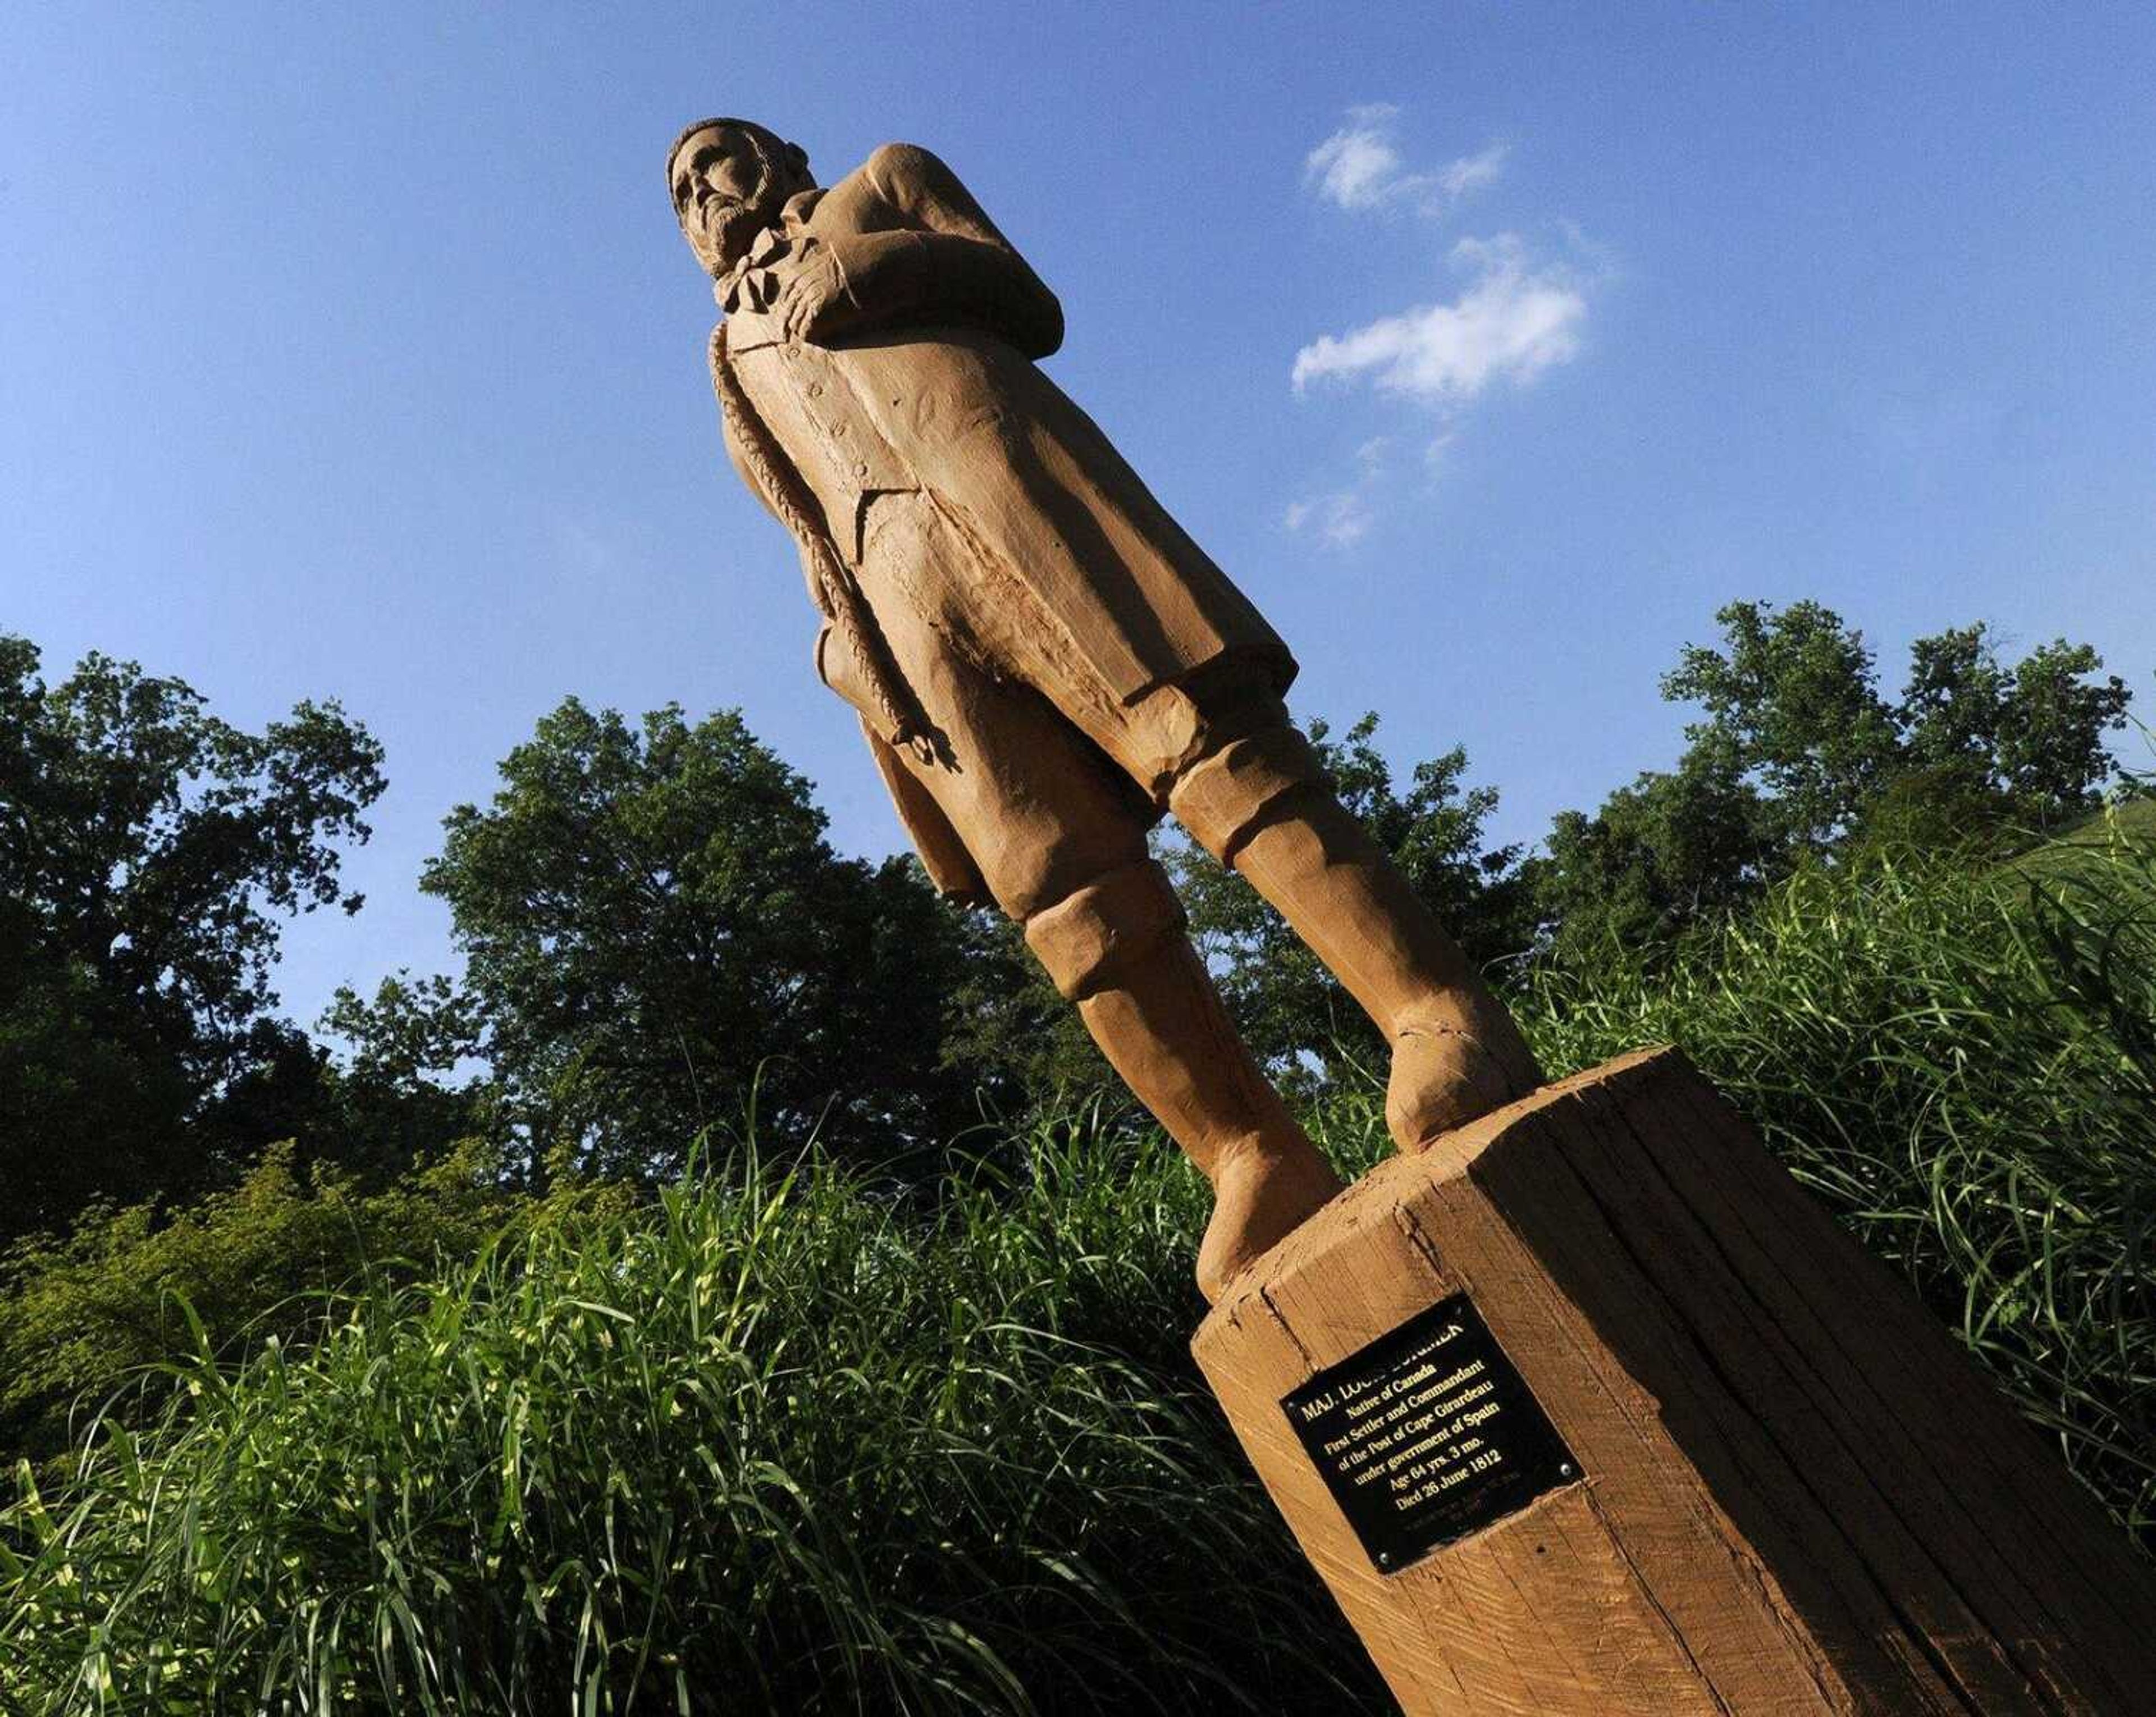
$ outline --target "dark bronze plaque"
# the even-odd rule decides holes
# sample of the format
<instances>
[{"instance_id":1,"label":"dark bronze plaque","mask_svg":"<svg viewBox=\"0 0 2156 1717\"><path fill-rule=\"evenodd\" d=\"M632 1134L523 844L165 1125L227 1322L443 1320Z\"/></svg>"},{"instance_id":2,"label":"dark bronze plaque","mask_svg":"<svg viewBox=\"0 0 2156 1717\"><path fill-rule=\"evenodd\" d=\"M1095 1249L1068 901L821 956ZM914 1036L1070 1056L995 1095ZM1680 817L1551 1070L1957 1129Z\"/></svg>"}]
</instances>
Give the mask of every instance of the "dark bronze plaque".
<instances>
[{"instance_id":1,"label":"dark bronze plaque","mask_svg":"<svg viewBox=\"0 0 2156 1717\"><path fill-rule=\"evenodd\" d=\"M1466 1295L1444 1299L1313 1378L1282 1399L1282 1409L1376 1566L1389 1572L1517 1511L1538 1497L1582 1477L1578 1463Z\"/></svg>"}]
</instances>

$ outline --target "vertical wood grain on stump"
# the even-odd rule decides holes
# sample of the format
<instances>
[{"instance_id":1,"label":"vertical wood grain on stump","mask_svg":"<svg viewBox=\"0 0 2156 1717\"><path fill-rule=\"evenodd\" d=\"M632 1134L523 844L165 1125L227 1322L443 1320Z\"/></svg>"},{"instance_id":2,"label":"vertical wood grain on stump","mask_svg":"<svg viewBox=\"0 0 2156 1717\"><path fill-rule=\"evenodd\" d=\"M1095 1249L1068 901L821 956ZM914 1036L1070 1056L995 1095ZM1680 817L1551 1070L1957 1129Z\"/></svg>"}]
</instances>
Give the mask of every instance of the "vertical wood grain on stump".
<instances>
[{"instance_id":1,"label":"vertical wood grain on stump","mask_svg":"<svg viewBox=\"0 0 2156 1717\"><path fill-rule=\"evenodd\" d=\"M1199 1329L1193 1349L1269 1490L1409 1714L2143 1714L2156 1711L2156 1586L2117 1529L1900 1281L1835 1226L1676 1051L1630 1056L1546 1090L1367 1176L1247 1272ZM1465 1293L1585 1474L1395 1572L1376 1567L1281 1409L1282 1397L1437 1302Z\"/></svg>"}]
</instances>

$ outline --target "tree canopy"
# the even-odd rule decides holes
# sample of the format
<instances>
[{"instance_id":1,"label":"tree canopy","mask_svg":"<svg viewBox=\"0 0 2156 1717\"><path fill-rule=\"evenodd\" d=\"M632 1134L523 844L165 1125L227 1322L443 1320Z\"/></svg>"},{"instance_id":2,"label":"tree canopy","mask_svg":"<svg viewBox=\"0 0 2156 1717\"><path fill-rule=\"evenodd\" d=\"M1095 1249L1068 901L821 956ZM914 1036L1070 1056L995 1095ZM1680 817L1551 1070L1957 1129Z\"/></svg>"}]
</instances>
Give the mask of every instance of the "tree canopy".
<instances>
[{"instance_id":1,"label":"tree canopy","mask_svg":"<svg viewBox=\"0 0 2156 1717\"><path fill-rule=\"evenodd\" d=\"M1751 897L1777 878L1871 840L2000 846L2040 836L2090 811L2114 769L2105 736L2124 727L2131 693L2087 645L2052 640L2010 666L1983 622L1915 640L1902 695L1891 702L1881 691L1874 651L1841 616L1817 602L1738 601L1718 609L1719 645L1687 645L1661 686L1665 698L1697 704L1704 714L1686 727L1687 747L1672 771L1645 773L1592 815L1568 812L1556 819L1536 883L1558 953L1573 959L1666 943L1687 924Z\"/></svg>"},{"instance_id":2,"label":"tree canopy","mask_svg":"<svg viewBox=\"0 0 2156 1717\"><path fill-rule=\"evenodd\" d=\"M836 854L809 786L727 710L693 722L671 705L634 721L567 699L503 760L491 799L457 807L419 883L450 907L463 974L388 979L367 998L342 990L313 1037L278 1015L272 979L280 928L294 913L360 904L340 883L340 851L368 835L362 815L384 788L381 748L333 702L304 702L255 733L218 717L187 685L94 653L50 686L28 640L0 635L0 1171L8 1189L0 1237L69 1223L90 1203L182 1198L234 1184L270 1144L291 1139L295 1173L326 1164L377 1188L475 1134L536 1180L552 1160L604 1175L663 1179L708 1130L787 1145L811 1137L890 1164L939 1149L981 1116L1072 1094L1122 1092L1010 924L940 902L911 857L868 862ZM1696 709L1678 761L1554 822L1543 853L1489 839L1498 800L1455 746L1395 774L1377 746L1378 717L1310 733L1341 794L1477 963L1646 958L1805 865L1833 864L1866 842L1971 845L1993 854L2083 815L2112 774L2107 738L2125 723L2129 694L2088 646L2055 639L2010 661L1981 623L1917 639L1899 695L1889 696L1863 635L1821 604L1737 602L1718 611L1718 641L1685 646L1661 689ZM1291 1083L1381 1064L1384 1047L1339 986L1253 891L1171 832L1160 841L1203 949L1258 1056Z\"/></svg>"},{"instance_id":3,"label":"tree canopy","mask_svg":"<svg viewBox=\"0 0 2156 1717\"><path fill-rule=\"evenodd\" d=\"M444 1024L449 990L377 995L371 1018L349 1000L341 1017L370 1056L401 1041L413 1065L470 1051L487 1060L510 1112L540 1153L560 1144L587 1170L642 1177L669 1172L706 1128L737 1129L752 1108L762 1139L798 1141L815 1129L840 1148L927 1144L965 1122L968 1096L942 1064L944 999L957 984L962 940L955 921L910 859L870 864L835 855L808 781L752 737L737 711L723 711L693 725L671 704L631 723L569 698L501 763L501 784L487 806L459 805L420 886L448 903L467 969L455 997L463 1014Z\"/></svg>"},{"instance_id":4,"label":"tree canopy","mask_svg":"<svg viewBox=\"0 0 2156 1717\"><path fill-rule=\"evenodd\" d=\"M315 1064L316 1052L273 1015L272 971L283 919L326 906L356 912L361 898L340 889L340 845L367 839L362 813L384 788L380 746L333 702L306 702L253 734L212 715L192 686L93 652L56 686L39 678L40 652L26 639L0 635L0 1181L8 1190L0 1235L64 1222L90 1197L131 1198L208 1185L266 1139L231 1098L247 1083Z\"/></svg>"}]
</instances>

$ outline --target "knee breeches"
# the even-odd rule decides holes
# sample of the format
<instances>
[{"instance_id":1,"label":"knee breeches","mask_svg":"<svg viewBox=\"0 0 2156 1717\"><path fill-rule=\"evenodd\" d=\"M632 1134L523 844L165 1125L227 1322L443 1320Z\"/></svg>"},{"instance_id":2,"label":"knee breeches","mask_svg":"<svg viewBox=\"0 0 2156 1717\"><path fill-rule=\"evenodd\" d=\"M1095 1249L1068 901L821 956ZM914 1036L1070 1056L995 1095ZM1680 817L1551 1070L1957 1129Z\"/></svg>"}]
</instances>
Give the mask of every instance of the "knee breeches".
<instances>
[{"instance_id":1,"label":"knee breeches","mask_svg":"<svg viewBox=\"0 0 2156 1717\"><path fill-rule=\"evenodd\" d=\"M844 676L850 653L819 645L819 667L829 684L857 707L901 815L939 887L960 897L989 897L1024 926L1028 941L1065 995L1081 998L1108 980L1120 964L1182 928L1183 910L1146 847L1146 830L1170 809L1202 845L1224 861L1299 789L1323 781L1317 759L1271 689L1227 672L1198 676L1190 686L1165 686L1128 705L1074 687L1038 688L1011 674L967 596L967 544L925 494L880 496L866 518L860 583L898 669L938 733L940 756L930 763L888 745L872 727L870 702Z\"/></svg>"}]
</instances>

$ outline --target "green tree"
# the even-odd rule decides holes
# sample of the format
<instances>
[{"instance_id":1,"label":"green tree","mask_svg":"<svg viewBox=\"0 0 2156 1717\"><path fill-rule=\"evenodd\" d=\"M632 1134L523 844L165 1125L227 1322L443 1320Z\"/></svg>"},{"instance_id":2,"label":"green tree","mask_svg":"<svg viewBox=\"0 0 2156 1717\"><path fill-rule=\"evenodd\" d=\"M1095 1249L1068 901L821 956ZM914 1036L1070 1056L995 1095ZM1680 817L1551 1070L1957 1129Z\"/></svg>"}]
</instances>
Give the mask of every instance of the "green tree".
<instances>
[{"instance_id":1,"label":"green tree","mask_svg":"<svg viewBox=\"0 0 2156 1717\"><path fill-rule=\"evenodd\" d=\"M1874 655L1858 632L1820 604L1801 600L1779 612L1763 602L1733 602L1717 612L1725 640L1721 649L1687 644L1661 686L1665 699L1699 702L1707 717L1686 727L1693 754L1710 753L1710 771L1731 770L1756 788L1768 838L1786 856L1827 851L1902 763L1897 713L1879 695Z\"/></svg>"},{"instance_id":2,"label":"green tree","mask_svg":"<svg viewBox=\"0 0 2156 1717\"><path fill-rule=\"evenodd\" d=\"M474 1065L480 1054L482 1028L474 1000L442 976L418 979L402 972L382 981L371 1001L341 986L318 1022L318 1030L347 1046L346 1063L337 1066L319 1043L308 1046L324 1068L321 1077L335 1094L346 1161L377 1173L393 1171L475 1139L484 1139L498 1155L511 1145L494 1081Z\"/></svg>"},{"instance_id":3,"label":"green tree","mask_svg":"<svg viewBox=\"0 0 2156 1717\"><path fill-rule=\"evenodd\" d=\"M93 652L57 686L39 678L39 651L25 639L0 634L0 1236L62 1226L92 1196L129 1200L218 1183L273 1136L244 1098L304 1072L305 1045L272 1015L271 972L283 918L326 906L355 912L361 898L339 888L340 842L367 839L361 813L382 790L380 747L333 702L301 702L288 718L250 734L213 716L191 686Z\"/></svg>"},{"instance_id":4,"label":"green tree","mask_svg":"<svg viewBox=\"0 0 2156 1717\"><path fill-rule=\"evenodd\" d=\"M1900 700L1882 695L1873 652L1839 614L1819 604L1739 601L1719 609L1720 646L1686 645L1661 686L1666 698L1699 703L1705 717L1686 727L1687 748L1673 772L1645 774L1590 816L1568 812L1555 821L1547 860L1534 867L1537 892L1559 954L1576 961L1668 943L1689 924L1739 903L1807 862L1833 861L1859 842L2010 846L2087 813L2114 769L2105 735L2124 726L2130 693L2116 676L2095 680L2102 663L2092 648L2057 639L2008 666L1982 623L1916 640Z\"/></svg>"},{"instance_id":5,"label":"green tree","mask_svg":"<svg viewBox=\"0 0 2156 1717\"><path fill-rule=\"evenodd\" d=\"M2010 669L1999 660L1987 627L1980 623L1915 641L1908 682L1898 714L1908 768L1952 783L1974 813L2041 833L2084 815L2114 767L2104 736L2123 727L2132 693L2116 675L2091 683L2102 663L2092 647L2058 639L2040 646Z\"/></svg>"},{"instance_id":6,"label":"green tree","mask_svg":"<svg viewBox=\"0 0 2156 1717\"><path fill-rule=\"evenodd\" d=\"M767 1141L802 1139L817 1128L829 1142L855 1151L932 1147L972 1116L962 1082L943 1064L944 997L957 984L963 938L949 912L909 859L875 865L838 857L808 782L751 735L737 712L722 712L692 726L674 705L644 716L640 726L567 700L501 763L502 785L485 808L459 805L447 818L442 852L425 866L421 887L448 903L466 962L460 1023L444 1026L443 996L377 997L375 1022L361 1027L362 1064L406 1041L407 1057L476 1048L490 1062L506 1112L527 1134L536 1151L565 1144L581 1167L596 1173L658 1178L675 1170L699 1133L743 1122L753 1103L758 1135ZM437 1039L420 1052L408 1047L413 1031L437 1031Z\"/></svg>"},{"instance_id":7,"label":"green tree","mask_svg":"<svg viewBox=\"0 0 2156 1717\"><path fill-rule=\"evenodd\" d=\"M1479 964L1523 955L1536 940L1534 907L1519 846L1486 847L1484 829L1499 799L1495 788L1466 786L1466 754L1458 747L1415 765L1403 786L1373 742L1379 718L1367 713L1337 740L1324 721L1312 721L1308 733L1342 801L1396 861L1418 893ZM1315 1069L1321 1078L1338 1073L1342 1058L1366 1066L1381 1066L1385 1046L1344 990L1257 892L1197 847L1178 840L1164 854L1188 911L1194 935L1219 979L1225 1000L1260 1060L1291 1085Z\"/></svg>"},{"instance_id":8,"label":"green tree","mask_svg":"<svg viewBox=\"0 0 2156 1717\"><path fill-rule=\"evenodd\" d=\"M1612 794L1597 814L1564 812L1554 820L1545 857L1532 863L1530 873L1550 930L1552 951L1569 964L1588 964L1627 958L1626 951L1666 944L1686 925L1747 899L1774 866L1778 855L1764 803L1721 746L1696 745L1673 772L1645 772L1631 784Z\"/></svg>"}]
</instances>

